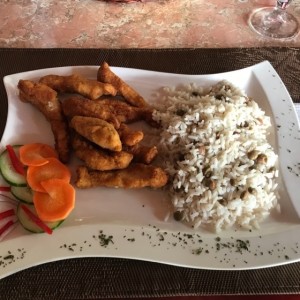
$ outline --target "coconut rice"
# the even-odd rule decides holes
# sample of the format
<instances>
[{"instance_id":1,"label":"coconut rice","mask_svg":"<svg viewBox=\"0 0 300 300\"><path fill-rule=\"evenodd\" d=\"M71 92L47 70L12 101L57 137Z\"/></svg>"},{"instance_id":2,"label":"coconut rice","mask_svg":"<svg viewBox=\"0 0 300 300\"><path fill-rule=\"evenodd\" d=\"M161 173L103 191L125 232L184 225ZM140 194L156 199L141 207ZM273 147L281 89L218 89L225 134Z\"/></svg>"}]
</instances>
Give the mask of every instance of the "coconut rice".
<instances>
[{"instance_id":1,"label":"coconut rice","mask_svg":"<svg viewBox=\"0 0 300 300\"><path fill-rule=\"evenodd\" d=\"M277 161L277 156L267 140L271 123L270 119L254 100L250 98L242 91L227 81L223 81L211 87L205 88L192 84L175 88L164 88L164 98L160 100L152 117L162 125L159 147L165 169L170 174L170 183L168 187L173 208L174 219L190 224L193 228L208 227L217 232L230 227L247 228L245 229L259 228L259 223L266 219L272 209L278 206L278 199L276 191L278 172L276 167Z\"/></svg>"}]
</instances>

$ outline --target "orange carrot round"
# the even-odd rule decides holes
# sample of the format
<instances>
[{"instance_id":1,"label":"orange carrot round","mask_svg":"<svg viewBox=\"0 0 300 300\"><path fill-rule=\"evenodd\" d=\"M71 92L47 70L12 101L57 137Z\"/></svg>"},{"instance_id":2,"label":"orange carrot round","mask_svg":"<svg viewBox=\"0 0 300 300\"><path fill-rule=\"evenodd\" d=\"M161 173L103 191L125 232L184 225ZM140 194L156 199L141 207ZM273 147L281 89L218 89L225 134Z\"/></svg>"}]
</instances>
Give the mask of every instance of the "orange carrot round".
<instances>
[{"instance_id":1,"label":"orange carrot round","mask_svg":"<svg viewBox=\"0 0 300 300\"><path fill-rule=\"evenodd\" d=\"M46 192L44 188L41 183L41 182L49 179L53 179L55 178L60 179L68 183L70 181L71 177L71 173L67 166L66 166L57 159L55 158L48 158L48 163L45 164L40 166L29 166L27 172L27 181L32 190L39 192Z\"/></svg>"},{"instance_id":2,"label":"orange carrot round","mask_svg":"<svg viewBox=\"0 0 300 300\"><path fill-rule=\"evenodd\" d=\"M41 184L47 193L35 192L33 199L34 204L37 214L41 220L48 222L52 222L62 220L68 217L68 216L73 209L75 205L75 190L71 184L61 179L53 178L41 182Z\"/></svg>"},{"instance_id":3,"label":"orange carrot round","mask_svg":"<svg viewBox=\"0 0 300 300\"><path fill-rule=\"evenodd\" d=\"M46 164L49 160L51 157L58 158L58 155L55 149L50 146L46 144L40 143L33 143L29 144L26 144L20 147L19 151L20 159L20 160L24 165L29 166L40 166Z\"/></svg>"}]
</instances>

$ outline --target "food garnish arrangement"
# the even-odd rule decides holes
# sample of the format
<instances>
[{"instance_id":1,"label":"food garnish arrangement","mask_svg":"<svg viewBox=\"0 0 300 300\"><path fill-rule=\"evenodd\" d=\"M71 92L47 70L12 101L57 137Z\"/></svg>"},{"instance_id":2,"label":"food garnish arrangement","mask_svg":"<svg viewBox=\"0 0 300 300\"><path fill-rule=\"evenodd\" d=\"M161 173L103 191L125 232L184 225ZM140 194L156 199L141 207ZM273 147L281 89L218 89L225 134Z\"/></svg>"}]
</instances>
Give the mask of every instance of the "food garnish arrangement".
<instances>
[{"instance_id":1,"label":"food garnish arrangement","mask_svg":"<svg viewBox=\"0 0 300 300\"><path fill-rule=\"evenodd\" d=\"M208 88L200 87L194 84L176 88L165 88L157 103L151 105L136 91L113 72L105 61L99 68L94 80L78 74L70 74L66 76L51 74L42 77L37 81L23 79L18 82L19 100L33 106L46 118L52 131L55 144L49 145L38 142L21 145L6 145L0 157L0 168L4 184L0 188L1 195L0 223L0 238L3 239L19 222L27 231L50 234L69 216L76 204L76 189L101 188L113 188L136 189L142 188L163 189L168 193L171 205L170 216L195 228L204 227L217 232L233 226L244 229L259 228L259 223L267 218L271 211L279 208L277 193L277 157L267 139L270 120L254 101L237 88L225 81ZM159 141L155 144L144 143L146 132L130 125L142 121L159 134ZM72 155L79 161L73 178L68 166Z\"/></svg>"}]
</instances>

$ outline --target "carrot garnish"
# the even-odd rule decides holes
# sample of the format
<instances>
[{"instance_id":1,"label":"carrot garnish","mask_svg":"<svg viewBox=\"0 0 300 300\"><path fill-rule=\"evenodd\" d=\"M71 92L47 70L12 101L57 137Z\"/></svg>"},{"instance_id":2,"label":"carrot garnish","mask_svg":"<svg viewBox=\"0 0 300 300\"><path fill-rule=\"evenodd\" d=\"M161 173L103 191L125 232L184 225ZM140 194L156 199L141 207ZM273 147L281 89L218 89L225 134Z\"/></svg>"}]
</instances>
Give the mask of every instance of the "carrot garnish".
<instances>
[{"instance_id":1,"label":"carrot garnish","mask_svg":"<svg viewBox=\"0 0 300 300\"><path fill-rule=\"evenodd\" d=\"M46 192L44 188L41 184L42 181L47 180L52 178L56 178L66 181L64 182L69 182L71 178L71 173L67 166L66 166L57 159L55 158L48 158L48 163L45 164L40 166L29 166L27 172L27 181L32 190L39 192Z\"/></svg>"},{"instance_id":2,"label":"carrot garnish","mask_svg":"<svg viewBox=\"0 0 300 300\"><path fill-rule=\"evenodd\" d=\"M21 146L19 150L20 160L24 165L29 166L40 166L45 164L48 163L49 159L53 157L58 159L58 155L54 148L46 144L40 143L30 143L32 144L28 144Z\"/></svg>"},{"instance_id":3,"label":"carrot garnish","mask_svg":"<svg viewBox=\"0 0 300 300\"><path fill-rule=\"evenodd\" d=\"M65 219L70 213L73 209L75 205L75 190L71 184L63 180L54 178L48 180L42 181L41 184L46 192L46 193L39 192L35 192L33 199L34 204L37 214L41 220L49 222L53 222Z\"/></svg>"}]
</instances>

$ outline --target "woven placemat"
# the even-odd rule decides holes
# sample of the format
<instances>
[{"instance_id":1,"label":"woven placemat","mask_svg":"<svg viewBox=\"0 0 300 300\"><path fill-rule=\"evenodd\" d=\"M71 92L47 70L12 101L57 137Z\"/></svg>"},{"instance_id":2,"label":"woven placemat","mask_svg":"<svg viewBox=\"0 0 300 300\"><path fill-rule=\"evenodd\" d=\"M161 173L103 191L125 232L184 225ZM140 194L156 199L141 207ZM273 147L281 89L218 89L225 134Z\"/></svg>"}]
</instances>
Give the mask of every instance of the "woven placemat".
<instances>
[{"instance_id":1,"label":"woven placemat","mask_svg":"<svg viewBox=\"0 0 300 300\"><path fill-rule=\"evenodd\" d=\"M105 60L112 66L128 67L183 74L210 74L231 71L250 66L265 60L269 60L272 64L285 84L294 102L300 102L300 86L299 82L300 48L252 48L208 49L10 49L0 49L0 72L1 78L6 75L32 70L44 68L77 65L98 65ZM0 99L1 103L0 120L0 136L2 135L6 120L7 102L2 80L0 83Z\"/></svg>"},{"instance_id":2,"label":"woven placemat","mask_svg":"<svg viewBox=\"0 0 300 300\"><path fill-rule=\"evenodd\" d=\"M83 299L141 297L151 297L183 295L243 295L272 294L300 294L300 263L295 263L283 266L264 269L244 271L218 271L198 270L140 261L124 259L104 258L85 258L83 259L72 259L48 263L24 270L0 280L0 299ZM35 69L74 65L98 65L104 60L114 66L138 68L160 71L188 74L207 74L224 72L243 68L268 59L280 75L295 102L300 102L300 78L299 74L300 48L235 48L233 49L0 49L0 70L1 78L6 75ZM2 81L0 87L0 136L2 135L6 120L7 108L7 99Z\"/></svg>"}]
</instances>

